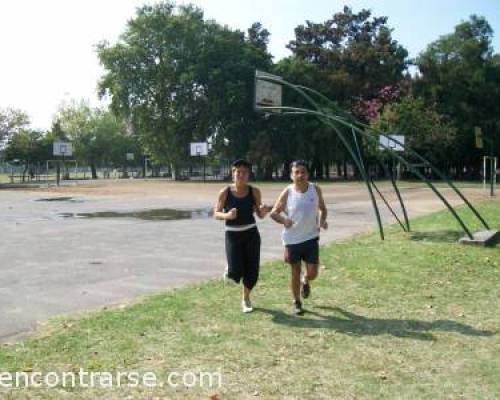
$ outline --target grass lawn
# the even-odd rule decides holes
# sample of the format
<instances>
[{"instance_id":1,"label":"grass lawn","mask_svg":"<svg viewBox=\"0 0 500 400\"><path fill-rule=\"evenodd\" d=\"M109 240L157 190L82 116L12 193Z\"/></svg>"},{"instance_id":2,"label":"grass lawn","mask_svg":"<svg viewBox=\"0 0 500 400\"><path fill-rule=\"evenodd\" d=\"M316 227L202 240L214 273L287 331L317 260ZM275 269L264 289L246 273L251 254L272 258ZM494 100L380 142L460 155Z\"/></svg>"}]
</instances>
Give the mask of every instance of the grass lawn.
<instances>
[{"instance_id":1,"label":"grass lawn","mask_svg":"<svg viewBox=\"0 0 500 400\"><path fill-rule=\"evenodd\" d=\"M39 330L36 335L20 343L1 346L0 353L1 371L129 371L152 371L161 379L171 372L221 372L223 386L214 388L186 387L95 389L76 388L34 389L0 389L1 399L127 399L378 399L382 398L433 399L491 399L500 397L500 248L479 248L460 245L455 242L462 235L452 217L446 211L411 221L413 233L403 233L397 225L387 228L386 241L381 242L377 234L360 236L322 248L320 278L314 283L312 298L305 302L306 314L301 317L292 316L288 286L289 270L279 261L264 265L254 299L255 312L244 316L239 309L239 288L215 281L149 296L129 305L81 315L53 319ZM478 208L494 228L500 228L500 204L499 200L481 203ZM461 213L471 222L473 217L462 209Z\"/></svg>"}]
</instances>

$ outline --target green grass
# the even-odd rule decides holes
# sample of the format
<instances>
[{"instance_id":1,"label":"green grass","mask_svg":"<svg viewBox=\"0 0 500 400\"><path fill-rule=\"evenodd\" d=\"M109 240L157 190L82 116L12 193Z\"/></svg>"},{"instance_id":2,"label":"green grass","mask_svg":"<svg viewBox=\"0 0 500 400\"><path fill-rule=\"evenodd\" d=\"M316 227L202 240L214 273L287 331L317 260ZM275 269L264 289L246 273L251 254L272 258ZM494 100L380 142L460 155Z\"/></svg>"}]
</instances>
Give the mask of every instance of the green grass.
<instances>
[{"instance_id":1,"label":"green grass","mask_svg":"<svg viewBox=\"0 0 500 400\"><path fill-rule=\"evenodd\" d=\"M441 212L411 221L413 233L403 233L396 225L387 228L386 241L381 242L376 234L360 236L322 248L320 276L313 286L313 297L305 303L307 313L300 318L291 315L287 268L279 261L264 265L254 299L256 310L252 315L242 315L239 309L239 288L226 286L216 281L145 297L135 304L78 316L53 319L33 336L22 343L3 346L0 351L0 369L11 371L75 371L81 368L87 371L154 371L160 377L171 371L221 371L224 385L216 389L145 389L33 389L3 390L2 398L69 399L121 398L202 399L218 393L221 399L369 399L382 398L435 399L491 399L500 397L500 312L500 248L466 247L455 242L462 235L448 212ZM479 205L480 210L496 229L500 227L500 201L489 201ZM477 228L470 215L461 208L460 213Z\"/></svg>"}]
</instances>

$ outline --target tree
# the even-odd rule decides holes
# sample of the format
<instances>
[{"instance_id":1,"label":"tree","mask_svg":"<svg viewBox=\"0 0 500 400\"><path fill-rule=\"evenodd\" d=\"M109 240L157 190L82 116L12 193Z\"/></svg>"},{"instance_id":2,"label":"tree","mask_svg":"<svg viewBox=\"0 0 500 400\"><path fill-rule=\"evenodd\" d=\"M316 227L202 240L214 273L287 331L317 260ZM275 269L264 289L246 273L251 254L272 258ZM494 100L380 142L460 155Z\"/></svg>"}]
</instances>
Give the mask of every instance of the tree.
<instances>
[{"instance_id":1,"label":"tree","mask_svg":"<svg viewBox=\"0 0 500 400\"><path fill-rule=\"evenodd\" d=\"M429 45L425 51L420 54L416 61L420 73L415 80L414 87L415 94L424 98L427 104L434 105L438 111L450 117L455 123L458 130L453 153L448 155L460 171L465 166L477 165L482 152L474 150L474 127L479 125L487 135L496 135L498 140L500 125L500 66L497 55L493 55L491 43L493 32L485 18L473 15L470 19L457 25L453 33L441 37Z\"/></svg>"},{"instance_id":2,"label":"tree","mask_svg":"<svg viewBox=\"0 0 500 400\"><path fill-rule=\"evenodd\" d=\"M97 179L97 167L126 167L126 153L133 153L138 157L141 153L137 142L134 137L128 134L124 121L116 116L108 110L98 109L93 109L85 101L72 101L61 106L56 115L54 125L60 133L56 134L56 129L53 129L53 136L64 136L66 140L72 140L74 147L74 156L79 162L90 166L93 179Z\"/></svg>"},{"instance_id":3,"label":"tree","mask_svg":"<svg viewBox=\"0 0 500 400\"><path fill-rule=\"evenodd\" d=\"M422 99L409 96L404 98L399 102L386 105L380 118L372 122L372 127L385 133L401 135L405 135L405 147L409 148L423 156L433 163L441 167L450 167L447 162L450 152L453 152L456 129L447 117L440 114L434 109L427 106Z\"/></svg>"},{"instance_id":4,"label":"tree","mask_svg":"<svg viewBox=\"0 0 500 400\"><path fill-rule=\"evenodd\" d=\"M407 66L407 51L391 37L392 30L387 26L387 17L372 17L370 10L362 10L358 13L353 13L351 8L345 6L342 12L337 13L323 23L316 23L309 21L295 29L296 38L289 43L288 48L293 52L293 56L278 63L276 70L288 80L317 90L336 102L338 106L367 120L365 110L370 101L378 102L387 88L394 92L398 92L398 84L404 78L403 74ZM302 158L310 159L312 174L318 179L328 175L328 168L333 161L343 164L345 172L345 161L352 159L333 131L327 127L310 118L297 120L295 127L291 122L289 133L296 149L301 149ZM293 94L287 97L285 102L310 107ZM349 141L351 137L350 131L348 135ZM336 168L340 170L339 163Z\"/></svg>"},{"instance_id":5,"label":"tree","mask_svg":"<svg viewBox=\"0 0 500 400\"><path fill-rule=\"evenodd\" d=\"M24 165L23 175L22 180L25 181L26 174L29 173L32 178L34 174L34 165L38 163L43 162L50 157L51 146L42 132L28 129L23 129L13 134L5 151L5 159L12 162L13 161L18 162Z\"/></svg>"},{"instance_id":6,"label":"tree","mask_svg":"<svg viewBox=\"0 0 500 400\"><path fill-rule=\"evenodd\" d=\"M175 6L167 1L151 6L145 6L139 9L135 18L131 19L117 44L103 42L98 45L98 56L106 71L99 84L101 97L108 94L111 98L111 107L114 112L129 119L145 150L157 161L172 164L174 172L188 157L188 142L203 140L210 136L217 137L214 147L217 153L222 151L224 138L231 141L231 155L244 155L248 150L251 137L258 131L258 118L252 110L254 68L269 66L271 58L262 46L267 39L265 31L255 24L253 31L255 35L248 41L242 32L231 30L212 21L204 21L202 11L194 6Z\"/></svg>"},{"instance_id":7,"label":"tree","mask_svg":"<svg viewBox=\"0 0 500 400\"><path fill-rule=\"evenodd\" d=\"M332 18L322 23L314 23L309 21L295 29L295 40L290 41L288 47L298 60L314 65L318 72L315 86L322 89L328 96L337 100L342 106L350 108L361 99L368 100L375 96L382 88L397 84L402 78L408 64L407 58L408 52L391 37L392 30L387 25L388 17L371 17L371 11L364 9L357 13L353 13L352 9L346 6L342 12L334 14Z\"/></svg>"},{"instance_id":8,"label":"tree","mask_svg":"<svg viewBox=\"0 0 500 400\"><path fill-rule=\"evenodd\" d=\"M248 40L255 48L259 49L264 52L267 52L267 48L269 43L270 32L262 26L261 22L254 22L248 30Z\"/></svg>"},{"instance_id":9,"label":"tree","mask_svg":"<svg viewBox=\"0 0 500 400\"><path fill-rule=\"evenodd\" d=\"M0 110L0 142L6 140L7 140L15 134L28 127L30 122L27 114L21 110L13 108L5 108Z\"/></svg>"}]
</instances>

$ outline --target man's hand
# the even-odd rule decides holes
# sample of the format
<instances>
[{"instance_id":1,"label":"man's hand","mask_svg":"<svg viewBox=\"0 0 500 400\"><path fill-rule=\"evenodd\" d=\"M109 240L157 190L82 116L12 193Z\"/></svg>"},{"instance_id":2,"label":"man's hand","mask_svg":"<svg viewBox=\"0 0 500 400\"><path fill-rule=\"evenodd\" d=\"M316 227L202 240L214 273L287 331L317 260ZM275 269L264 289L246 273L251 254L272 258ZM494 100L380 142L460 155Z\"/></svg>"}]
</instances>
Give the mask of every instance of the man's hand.
<instances>
[{"instance_id":1,"label":"man's hand","mask_svg":"<svg viewBox=\"0 0 500 400\"><path fill-rule=\"evenodd\" d=\"M260 204L259 210L261 218L265 217L267 214L271 212L272 208L271 206L268 206L264 204L262 204L261 206Z\"/></svg>"},{"instance_id":2,"label":"man's hand","mask_svg":"<svg viewBox=\"0 0 500 400\"><path fill-rule=\"evenodd\" d=\"M320 221L320 228L324 229L322 230L327 230L328 228L328 224L326 220L324 221Z\"/></svg>"},{"instance_id":3,"label":"man's hand","mask_svg":"<svg viewBox=\"0 0 500 400\"><path fill-rule=\"evenodd\" d=\"M237 217L237 208L233 208L227 212L226 215L226 219L229 220L235 220Z\"/></svg>"},{"instance_id":4,"label":"man's hand","mask_svg":"<svg viewBox=\"0 0 500 400\"><path fill-rule=\"evenodd\" d=\"M283 224L287 229L293 226L293 224L294 224L292 220L288 218L285 218L283 222Z\"/></svg>"}]
</instances>

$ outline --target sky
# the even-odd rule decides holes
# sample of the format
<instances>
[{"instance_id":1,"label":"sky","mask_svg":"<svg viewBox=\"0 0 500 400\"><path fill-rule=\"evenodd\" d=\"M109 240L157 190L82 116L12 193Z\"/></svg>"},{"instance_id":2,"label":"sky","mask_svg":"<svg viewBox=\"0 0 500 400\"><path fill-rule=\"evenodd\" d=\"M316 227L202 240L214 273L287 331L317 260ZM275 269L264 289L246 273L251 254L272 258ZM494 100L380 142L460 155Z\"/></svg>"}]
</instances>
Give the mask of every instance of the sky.
<instances>
[{"instance_id":1,"label":"sky","mask_svg":"<svg viewBox=\"0 0 500 400\"><path fill-rule=\"evenodd\" d=\"M104 39L114 44L123 31L128 20L133 18L137 7L155 1L141 0L0 0L0 108L13 107L27 112L30 117L33 129L49 129L55 113L62 103L75 99L84 99L94 106L99 105L96 89L99 78L104 72L100 66L95 51L95 45ZM276 61L291 54L285 45L294 38L294 28L308 20L315 22L324 22L347 5L357 12L364 8L370 9L375 16L388 16L388 26L394 29L393 38L403 45L409 52L410 57L415 57L430 43L443 35L453 32L453 27L473 14L485 16L495 32L493 42L494 52L500 52L500 0L354 0L348 1L322 0L177 0L177 4L193 3L204 10L206 19L213 19L221 24L244 31L254 22L259 21L271 33L269 49Z\"/></svg>"}]
</instances>

